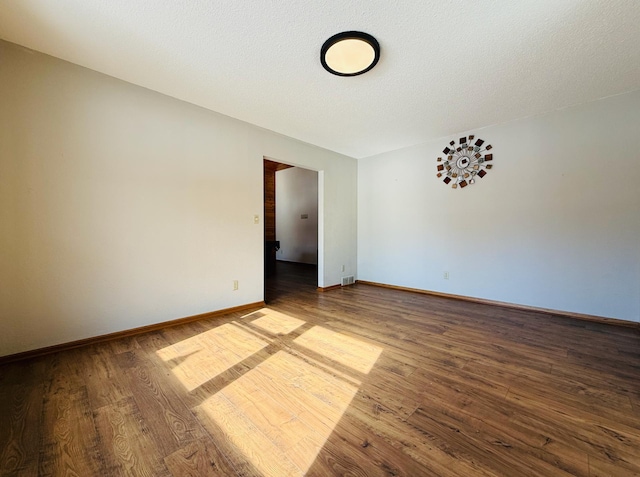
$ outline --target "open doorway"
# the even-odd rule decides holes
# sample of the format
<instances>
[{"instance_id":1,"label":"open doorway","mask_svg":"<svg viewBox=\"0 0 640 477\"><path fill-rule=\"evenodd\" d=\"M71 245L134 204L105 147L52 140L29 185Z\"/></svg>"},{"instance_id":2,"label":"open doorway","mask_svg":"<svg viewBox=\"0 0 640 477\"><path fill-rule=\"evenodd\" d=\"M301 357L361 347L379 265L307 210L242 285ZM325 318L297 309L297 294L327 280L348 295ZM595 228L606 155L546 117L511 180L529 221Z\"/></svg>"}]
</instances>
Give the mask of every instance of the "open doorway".
<instances>
[{"instance_id":1,"label":"open doorway","mask_svg":"<svg viewBox=\"0 0 640 477\"><path fill-rule=\"evenodd\" d=\"M318 270L319 242L318 237L319 215L319 174L315 171L270 160L264 158L264 225L265 247L265 299L267 303L276 301L295 291L299 292L306 289L315 293L318 285Z\"/></svg>"}]
</instances>

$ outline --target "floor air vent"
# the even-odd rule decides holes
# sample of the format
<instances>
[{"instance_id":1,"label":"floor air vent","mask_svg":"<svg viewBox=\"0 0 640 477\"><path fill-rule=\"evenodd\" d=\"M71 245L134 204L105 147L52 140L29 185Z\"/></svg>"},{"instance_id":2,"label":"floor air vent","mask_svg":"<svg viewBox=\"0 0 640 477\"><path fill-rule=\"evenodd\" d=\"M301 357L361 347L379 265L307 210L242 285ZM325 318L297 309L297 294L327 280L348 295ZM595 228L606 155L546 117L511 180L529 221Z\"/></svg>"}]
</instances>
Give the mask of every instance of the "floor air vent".
<instances>
[{"instance_id":1,"label":"floor air vent","mask_svg":"<svg viewBox=\"0 0 640 477\"><path fill-rule=\"evenodd\" d=\"M351 285L355 283L355 279L354 276L348 276L346 277L342 277L342 280L341 285L344 286Z\"/></svg>"}]
</instances>

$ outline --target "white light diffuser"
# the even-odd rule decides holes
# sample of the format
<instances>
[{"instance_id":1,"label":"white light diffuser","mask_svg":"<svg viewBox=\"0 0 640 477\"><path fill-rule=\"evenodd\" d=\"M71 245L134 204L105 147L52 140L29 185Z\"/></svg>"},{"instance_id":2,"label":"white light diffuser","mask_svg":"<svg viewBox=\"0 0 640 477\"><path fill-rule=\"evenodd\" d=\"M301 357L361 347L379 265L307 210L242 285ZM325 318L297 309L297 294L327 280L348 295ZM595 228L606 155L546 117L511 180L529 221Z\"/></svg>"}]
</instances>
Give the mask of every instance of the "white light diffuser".
<instances>
[{"instance_id":1,"label":"white light diffuser","mask_svg":"<svg viewBox=\"0 0 640 477\"><path fill-rule=\"evenodd\" d=\"M372 36L362 32L351 31L338 34L328 39L324 44L321 51L321 62L325 69L331 73L340 76L355 76L366 72L373 68L378 61L380 53L380 48L378 43Z\"/></svg>"}]
</instances>

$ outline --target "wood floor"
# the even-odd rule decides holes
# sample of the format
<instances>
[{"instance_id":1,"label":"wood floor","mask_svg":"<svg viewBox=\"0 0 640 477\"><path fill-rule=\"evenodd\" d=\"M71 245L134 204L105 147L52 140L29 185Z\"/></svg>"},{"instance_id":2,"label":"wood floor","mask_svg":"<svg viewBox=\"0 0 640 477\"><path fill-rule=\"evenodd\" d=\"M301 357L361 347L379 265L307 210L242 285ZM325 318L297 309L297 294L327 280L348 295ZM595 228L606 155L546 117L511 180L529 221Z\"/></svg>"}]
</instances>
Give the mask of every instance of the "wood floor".
<instances>
[{"instance_id":1,"label":"wood floor","mask_svg":"<svg viewBox=\"0 0 640 477\"><path fill-rule=\"evenodd\" d=\"M354 476L640 476L640 334L635 330L361 285L318 294L313 268L279 263L278 274L268 283L267 308L203 321L0 367L0 474L4 476L223 476L349 475Z\"/></svg>"}]
</instances>

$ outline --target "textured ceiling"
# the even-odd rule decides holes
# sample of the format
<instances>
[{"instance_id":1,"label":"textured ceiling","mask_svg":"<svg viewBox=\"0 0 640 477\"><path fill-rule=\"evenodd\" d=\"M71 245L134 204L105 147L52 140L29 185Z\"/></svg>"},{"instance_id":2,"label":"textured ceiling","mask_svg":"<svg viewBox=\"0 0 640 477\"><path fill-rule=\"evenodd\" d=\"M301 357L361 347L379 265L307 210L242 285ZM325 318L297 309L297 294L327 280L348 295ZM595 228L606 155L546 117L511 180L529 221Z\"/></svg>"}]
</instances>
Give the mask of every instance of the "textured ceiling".
<instances>
[{"instance_id":1,"label":"textured ceiling","mask_svg":"<svg viewBox=\"0 0 640 477\"><path fill-rule=\"evenodd\" d=\"M358 158L450 135L640 88L640 3L636 0L244 0L4 0L0 1L0 38L7 40L298 139ZM383 48L379 64L367 74L348 78L332 76L321 67L319 51L326 38L345 30L362 30L375 36Z\"/></svg>"}]
</instances>

